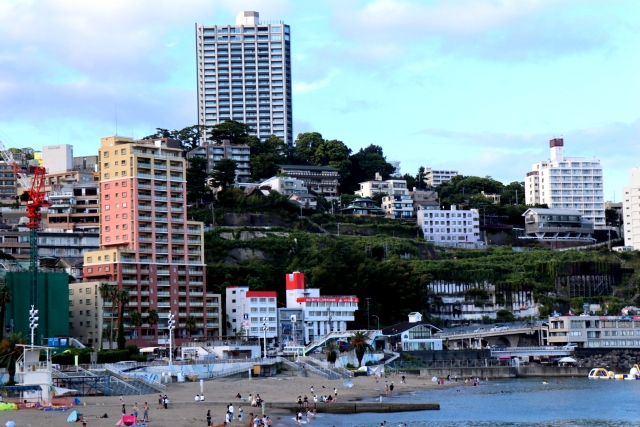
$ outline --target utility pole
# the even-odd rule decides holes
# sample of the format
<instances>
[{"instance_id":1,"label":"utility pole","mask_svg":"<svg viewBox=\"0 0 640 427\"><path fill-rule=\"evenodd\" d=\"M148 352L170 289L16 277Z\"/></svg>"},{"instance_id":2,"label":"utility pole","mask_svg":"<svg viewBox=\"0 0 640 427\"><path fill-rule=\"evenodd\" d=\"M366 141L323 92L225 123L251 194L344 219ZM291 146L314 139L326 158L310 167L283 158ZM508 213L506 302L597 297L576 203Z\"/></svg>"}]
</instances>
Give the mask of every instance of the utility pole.
<instances>
[{"instance_id":1,"label":"utility pole","mask_svg":"<svg viewBox=\"0 0 640 427\"><path fill-rule=\"evenodd\" d=\"M327 310L328 318L328 333L334 332L332 330L332 326L331 322L332 320L331 311L331 307L329 306Z\"/></svg>"},{"instance_id":2,"label":"utility pole","mask_svg":"<svg viewBox=\"0 0 640 427\"><path fill-rule=\"evenodd\" d=\"M368 326L367 330L370 330L370 297L366 297L367 305L367 322Z\"/></svg>"}]
</instances>

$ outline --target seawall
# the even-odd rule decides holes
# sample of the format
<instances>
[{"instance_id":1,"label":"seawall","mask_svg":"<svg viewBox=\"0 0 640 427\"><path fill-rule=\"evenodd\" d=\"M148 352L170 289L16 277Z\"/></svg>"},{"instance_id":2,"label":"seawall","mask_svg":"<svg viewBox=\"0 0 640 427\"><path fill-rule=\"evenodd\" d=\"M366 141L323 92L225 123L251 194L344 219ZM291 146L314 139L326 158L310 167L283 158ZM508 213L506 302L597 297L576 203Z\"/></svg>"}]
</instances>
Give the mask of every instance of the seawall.
<instances>
[{"instance_id":1,"label":"seawall","mask_svg":"<svg viewBox=\"0 0 640 427\"><path fill-rule=\"evenodd\" d=\"M434 376L441 378L446 378L448 374L453 378L456 376L461 379L472 377L485 378L519 378L542 377L587 377L589 372L590 368L568 367L521 366L506 366L502 367L453 368L432 368L420 370L420 376L430 378Z\"/></svg>"},{"instance_id":2,"label":"seawall","mask_svg":"<svg viewBox=\"0 0 640 427\"><path fill-rule=\"evenodd\" d=\"M317 412L321 413L342 414L350 414L370 412L379 413L408 412L412 411L435 410L440 410L440 405L437 403L407 403L385 402L338 402L334 403L317 403ZM296 404L269 402L265 402L266 408L287 410L294 413L298 411L300 407Z\"/></svg>"}]
</instances>

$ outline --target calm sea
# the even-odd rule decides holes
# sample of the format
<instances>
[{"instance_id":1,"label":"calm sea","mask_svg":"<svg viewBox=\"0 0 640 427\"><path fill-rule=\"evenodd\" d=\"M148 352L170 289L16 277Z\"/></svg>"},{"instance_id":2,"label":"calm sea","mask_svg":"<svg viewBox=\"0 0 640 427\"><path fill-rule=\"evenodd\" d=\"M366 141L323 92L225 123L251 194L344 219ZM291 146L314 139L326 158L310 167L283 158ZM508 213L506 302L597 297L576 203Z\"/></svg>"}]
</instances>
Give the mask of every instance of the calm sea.
<instances>
[{"instance_id":1,"label":"calm sea","mask_svg":"<svg viewBox=\"0 0 640 427\"><path fill-rule=\"evenodd\" d=\"M391 400L401 402L436 402L441 404L441 411L426 411L410 413L380 414L332 415L320 414L308 424L315 427L336 426L380 426L381 421L387 421L387 427L396 427L402 422L411 427L451 427L455 426L474 427L530 426L539 427L573 426L578 427L640 426L640 381L591 380L584 378L556 379L527 379L494 380L477 387L464 386L416 392L397 396ZM280 420L279 425L293 425L293 418Z\"/></svg>"}]
</instances>

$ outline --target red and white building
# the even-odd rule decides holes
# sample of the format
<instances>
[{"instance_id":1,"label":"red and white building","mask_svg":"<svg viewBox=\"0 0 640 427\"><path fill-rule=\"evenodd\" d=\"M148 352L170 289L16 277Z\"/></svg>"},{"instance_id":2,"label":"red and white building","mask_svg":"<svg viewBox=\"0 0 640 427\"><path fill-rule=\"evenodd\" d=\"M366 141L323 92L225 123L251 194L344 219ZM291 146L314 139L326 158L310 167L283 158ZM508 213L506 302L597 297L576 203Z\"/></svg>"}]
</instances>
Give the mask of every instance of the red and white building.
<instances>
[{"instance_id":1,"label":"red and white building","mask_svg":"<svg viewBox=\"0 0 640 427\"><path fill-rule=\"evenodd\" d=\"M304 336L305 342L310 342L330 332L347 330L347 322L354 322L354 314L358 307L359 300L355 295L339 296L329 295L321 296L319 288L305 288L304 273L298 272L286 274L286 302L287 310L300 309L303 319L296 318L297 322L304 322ZM281 325L287 319L281 319Z\"/></svg>"},{"instance_id":2,"label":"red and white building","mask_svg":"<svg viewBox=\"0 0 640 427\"><path fill-rule=\"evenodd\" d=\"M248 286L232 286L226 288L226 313L228 323L226 336L232 336L240 333L244 336L264 337L263 325L265 322L267 327L266 338L268 343L272 343L277 336L277 296L275 291L250 291Z\"/></svg>"}]
</instances>

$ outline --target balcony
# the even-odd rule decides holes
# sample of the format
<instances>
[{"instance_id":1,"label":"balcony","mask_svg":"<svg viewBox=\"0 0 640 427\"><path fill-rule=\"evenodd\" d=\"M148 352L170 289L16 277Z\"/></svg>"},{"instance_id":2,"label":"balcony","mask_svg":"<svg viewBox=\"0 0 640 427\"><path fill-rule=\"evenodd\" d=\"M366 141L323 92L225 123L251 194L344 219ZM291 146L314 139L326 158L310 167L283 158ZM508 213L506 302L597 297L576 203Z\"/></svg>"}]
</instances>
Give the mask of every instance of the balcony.
<instances>
[{"instance_id":1,"label":"balcony","mask_svg":"<svg viewBox=\"0 0 640 427\"><path fill-rule=\"evenodd\" d=\"M197 296L201 296L199 297L203 296L203 292L194 292L192 291L188 293L190 294L188 295L192 296L196 297Z\"/></svg>"}]
</instances>

